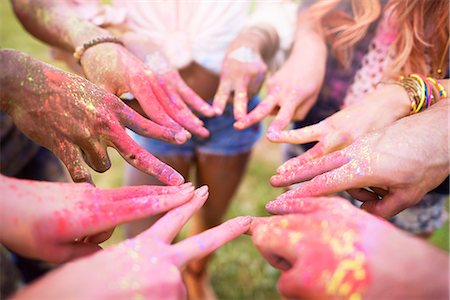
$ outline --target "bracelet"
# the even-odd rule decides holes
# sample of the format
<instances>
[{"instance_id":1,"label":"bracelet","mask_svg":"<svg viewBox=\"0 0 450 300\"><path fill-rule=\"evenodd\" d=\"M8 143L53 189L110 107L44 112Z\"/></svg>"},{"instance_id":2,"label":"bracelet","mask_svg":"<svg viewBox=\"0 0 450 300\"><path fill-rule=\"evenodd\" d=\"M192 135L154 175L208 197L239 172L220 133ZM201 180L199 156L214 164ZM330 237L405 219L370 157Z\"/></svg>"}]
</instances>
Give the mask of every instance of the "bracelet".
<instances>
[{"instance_id":1,"label":"bracelet","mask_svg":"<svg viewBox=\"0 0 450 300\"><path fill-rule=\"evenodd\" d=\"M433 104L442 99L447 97L447 93L441 83L435 79L431 77L427 77L421 74L413 73L407 76L401 76L399 81L394 83L403 87L407 93L411 104L411 114L417 113L424 109L428 108Z\"/></svg>"},{"instance_id":2,"label":"bracelet","mask_svg":"<svg viewBox=\"0 0 450 300\"><path fill-rule=\"evenodd\" d=\"M96 45L103 43L114 43L119 44L123 46L124 45L122 41L115 37L99 37L85 43L83 45L76 48L74 53L73 54L74 58L79 62L80 62L82 56L86 50Z\"/></svg>"}]
</instances>

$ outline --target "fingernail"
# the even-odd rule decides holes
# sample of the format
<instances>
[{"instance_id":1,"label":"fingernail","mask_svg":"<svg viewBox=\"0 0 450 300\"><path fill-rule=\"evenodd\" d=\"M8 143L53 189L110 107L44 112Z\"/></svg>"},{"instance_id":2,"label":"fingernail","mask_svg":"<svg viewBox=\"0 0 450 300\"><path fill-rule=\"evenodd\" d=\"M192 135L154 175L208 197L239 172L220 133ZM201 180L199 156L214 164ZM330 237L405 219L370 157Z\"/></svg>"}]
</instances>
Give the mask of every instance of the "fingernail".
<instances>
[{"instance_id":1,"label":"fingernail","mask_svg":"<svg viewBox=\"0 0 450 300\"><path fill-rule=\"evenodd\" d=\"M186 132L181 131L175 134L175 139L178 143L182 144L186 142L187 141L187 137L185 133Z\"/></svg>"},{"instance_id":2,"label":"fingernail","mask_svg":"<svg viewBox=\"0 0 450 300\"><path fill-rule=\"evenodd\" d=\"M243 217L239 217L238 222L240 225L244 227L250 225L253 219L253 217L249 216L241 216Z\"/></svg>"},{"instance_id":3,"label":"fingernail","mask_svg":"<svg viewBox=\"0 0 450 300\"><path fill-rule=\"evenodd\" d=\"M186 195L191 194L192 194L192 193L195 189L195 187L191 185L191 186L182 190L181 193Z\"/></svg>"},{"instance_id":4,"label":"fingernail","mask_svg":"<svg viewBox=\"0 0 450 300\"><path fill-rule=\"evenodd\" d=\"M270 131L269 133L268 131L266 135L269 140L276 140L278 139L280 135L279 132L274 131Z\"/></svg>"},{"instance_id":5,"label":"fingernail","mask_svg":"<svg viewBox=\"0 0 450 300\"><path fill-rule=\"evenodd\" d=\"M196 190L195 193L196 195L201 197L205 196L208 192L208 186L205 185L201 187Z\"/></svg>"}]
</instances>

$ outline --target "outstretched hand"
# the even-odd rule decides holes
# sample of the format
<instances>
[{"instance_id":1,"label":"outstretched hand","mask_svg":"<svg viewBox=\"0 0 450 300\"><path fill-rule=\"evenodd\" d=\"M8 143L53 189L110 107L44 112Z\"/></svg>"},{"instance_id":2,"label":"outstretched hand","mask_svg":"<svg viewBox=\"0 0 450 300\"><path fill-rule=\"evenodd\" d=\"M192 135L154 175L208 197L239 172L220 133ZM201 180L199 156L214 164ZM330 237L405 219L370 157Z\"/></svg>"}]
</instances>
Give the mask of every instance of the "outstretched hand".
<instances>
[{"instance_id":1,"label":"outstretched hand","mask_svg":"<svg viewBox=\"0 0 450 300\"><path fill-rule=\"evenodd\" d=\"M65 72L14 50L1 50L2 73L1 82L5 90L1 99L1 109L9 114L18 128L33 140L51 150L64 163L75 182L92 181L89 171L84 162L99 173L109 169L111 164L106 150L108 146L115 148L126 161L143 172L153 175L166 184L177 185L184 182L183 177L176 171L153 156L142 148L126 134L125 126L141 135L174 143L184 143L187 139L186 135L168 127L164 127L141 116L122 102L119 98L107 92L81 77Z\"/></svg>"},{"instance_id":2,"label":"outstretched hand","mask_svg":"<svg viewBox=\"0 0 450 300\"><path fill-rule=\"evenodd\" d=\"M143 297L149 299L186 299L186 291L179 271L190 261L199 259L209 254L224 244L245 232L250 228L251 217L238 217L209 230L175 244L172 241L185 223L203 204L206 200L208 195L206 186L196 190L191 201L169 212L155 223L151 228L134 238L92 256L64 266L47 276L17 296L25 298L37 295L49 297L64 297L72 294L76 291L76 298L126 298ZM85 274L98 267L103 271L97 275L93 274L87 278Z\"/></svg>"},{"instance_id":3,"label":"outstretched hand","mask_svg":"<svg viewBox=\"0 0 450 300\"><path fill-rule=\"evenodd\" d=\"M168 187L156 186L136 186L113 189L100 189L86 183L56 183L21 180L1 176L0 184L3 196L0 204L2 213L1 242L9 248L25 256L52 262L63 262L71 259L90 254L102 248L97 245L110 237L103 233L119 224L161 213L183 204L191 199L194 194L194 188L190 183L179 186Z\"/></svg>"},{"instance_id":4,"label":"outstretched hand","mask_svg":"<svg viewBox=\"0 0 450 300\"><path fill-rule=\"evenodd\" d=\"M395 215L401 211L416 204L428 192L439 185L449 175L448 138L447 124L449 107L449 100L442 100L426 111L419 114L404 118L396 122L391 126L379 131L374 132L357 139L354 143L342 150L334 152L313 160L291 159L277 169L277 174L270 179L273 186L284 186L301 182L300 186L279 196L278 199L284 199L310 196L325 195L347 190L355 198L364 202L361 207L366 210L377 215L387 218Z\"/></svg>"}]
</instances>

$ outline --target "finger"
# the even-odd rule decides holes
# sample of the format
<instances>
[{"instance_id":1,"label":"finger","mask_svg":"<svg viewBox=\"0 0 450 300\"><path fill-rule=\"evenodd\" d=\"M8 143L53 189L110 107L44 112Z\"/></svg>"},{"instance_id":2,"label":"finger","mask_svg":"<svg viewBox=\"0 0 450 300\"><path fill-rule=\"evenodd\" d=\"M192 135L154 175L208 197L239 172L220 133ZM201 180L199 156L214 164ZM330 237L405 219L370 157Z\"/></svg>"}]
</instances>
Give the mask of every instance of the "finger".
<instances>
[{"instance_id":1,"label":"finger","mask_svg":"<svg viewBox=\"0 0 450 300\"><path fill-rule=\"evenodd\" d=\"M105 147L98 142L94 141L89 141L81 146L82 151L86 157L86 161L89 166L97 172L102 173L108 170L111 166L111 162L107 153Z\"/></svg>"},{"instance_id":2,"label":"finger","mask_svg":"<svg viewBox=\"0 0 450 300\"><path fill-rule=\"evenodd\" d=\"M87 167L85 166L81 151L78 147L68 142L62 142L57 149L53 149L56 156L63 162L71 176L74 182L87 182L91 183L93 182L89 171Z\"/></svg>"},{"instance_id":3,"label":"finger","mask_svg":"<svg viewBox=\"0 0 450 300\"><path fill-rule=\"evenodd\" d=\"M129 164L146 173L155 176L160 181L169 185L179 185L185 182L182 175L172 168L159 160L140 146L125 133L121 127L113 129L112 127L112 132L110 138L110 143Z\"/></svg>"},{"instance_id":4,"label":"finger","mask_svg":"<svg viewBox=\"0 0 450 300\"><path fill-rule=\"evenodd\" d=\"M381 197L385 197L389 192L389 190L384 188L375 187L372 186L368 188L377 194L377 195Z\"/></svg>"},{"instance_id":5,"label":"finger","mask_svg":"<svg viewBox=\"0 0 450 300\"><path fill-rule=\"evenodd\" d=\"M99 199L101 200L93 201L96 199L88 199L84 202L77 205L77 210L73 211L73 215L76 220L74 222L74 228L71 232L69 238L74 238L80 236L91 236L110 229L120 224L162 213L179 206L190 200L194 194L193 188L182 190L176 194L160 195L150 195L135 197L131 195L127 198L114 201L101 201L103 197L100 190Z\"/></svg>"},{"instance_id":6,"label":"finger","mask_svg":"<svg viewBox=\"0 0 450 300\"><path fill-rule=\"evenodd\" d=\"M283 131L276 131L268 133L267 136L271 142L298 144L302 144L317 141L324 135L322 123L319 123L314 125L304 127L300 129Z\"/></svg>"},{"instance_id":7,"label":"finger","mask_svg":"<svg viewBox=\"0 0 450 300\"><path fill-rule=\"evenodd\" d=\"M303 183L297 188L281 195L276 199L316 196L326 195L334 193L364 186L364 177L360 175L357 175L358 167L351 163L349 163L338 168L317 176L311 180Z\"/></svg>"},{"instance_id":8,"label":"finger","mask_svg":"<svg viewBox=\"0 0 450 300\"><path fill-rule=\"evenodd\" d=\"M275 186L286 186L291 184L305 181L315 177L316 176L340 167L349 162L350 159L345 156L342 151L338 151L319 158L310 161L306 161L304 164L296 166L296 168L287 170L286 172L272 176L270 180L270 183Z\"/></svg>"},{"instance_id":9,"label":"finger","mask_svg":"<svg viewBox=\"0 0 450 300\"><path fill-rule=\"evenodd\" d=\"M169 116L159 101L167 100L167 96L159 86L159 85L151 71L145 67L145 71L133 76L130 85L130 92L134 95L147 116L153 121L160 125L174 129L176 131L182 131L182 127Z\"/></svg>"},{"instance_id":10,"label":"finger","mask_svg":"<svg viewBox=\"0 0 450 300\"><path fill-rule=\"evenodd\" d=\"M181 229L193 214L202 207L208 196L208 190L207 186L203 186L195 191L194 196L191 201L177 208L170 211L156 222L150 229L143 233L143 236L146 236L154 238L158 238L164 242L169 243L172 241Z\"/></svg>"},{"instance_id":11,"label":"finger","mask_svg":"<svg viewBox=\"0 0 450 300\"><path fill-rule=\"evenodd\" d=\"M234 116L237 121L238 120L246 116L247 115L248 101L247 88L249 79L242 79L237 82L234 89L234 100L233 98Z\"/></svg>"},{"instance_id":12,"label":"finger","mask_svg":"<svg viewBox=\"0 0 450 300\"><path fill-rule=\"evenodd\" d=\"M119 113L119 117L122 124L136 133L142 136L153 138L167 142L181 144L185 143L189 139L185 132L162 126L145 118L126 105L123 105L122 109Z\"/></svg>"},{"instance_id":13,"label":"finger","mask_svg":"<svg viewBox=\"0 0 450 300\"><path fill-rule=\"evenodd\" d=\"M265 207L268 212L272 214L280 215L289 214L308 214L317 212L323 214L326 210L328 214L332 213L336 211L341 211L354 209L355 207L349 203L349 201L340 197L303 197L299 198L289 198L277 200L270 201Z\"/></svg>"},{"instance_id":14,"label":"finger","mask_svg":"<svg viewBox=\"0 0 450 300\"><path fill-rule=\"evenodd\" d=\"M222 224L176 244L172 247L174 263L179 267L183 266L191 260L199 259L208 255L225 244L249 230L252 218L250 217L237 217Z\"/></svg>"},{"instance_id":15,"label":"finger","mask_svg":"<svg viewBox=\"0 0 450 300\"><path fill-rule=\"evenodd\" d=\"M213 101L213 108L217 116L218 115L222 115L229 97L231 92L232 85L230 80L227 78L221 78L220 84Z\"/></svg>"},{"instance_id":16,"label":"finger","mask_svg":"<svg viewBox=\"0 0 450 300\"><path fill-rule=\"evenodd\" d=\"M242 130L249 127L254 124L260 121L269 115L276 108L277 102L275 95L269 94L265 99L254 108L251 112L233 124L236 129Z\"/></svg>"},{"instance_id":17,"label":"finger","mask_svg":"<svg viewBox=\"0 0 450 300\"><path fill-rule=\"evenodd\" d=\"M283 174L287 172L289 172L296 169L300 166L319 157L323 155L323 148L322 143L319 142L311 148L302 154L287 161L276 170L277 174Z\"/></svg>"},{"instance_id":18,"label":"finger","mask_svg":"<svg viewBox=\"0 0 450 300\"><path fill-rule=\"evenodd\" d=\"M355 199L363 202L370 201L376 201L380 200L379 196L375 193L368 190L364 188L357 188L355 189L350 189L346 191L351 197Z\"/></svg>"},{"instance_id":19,"label":"finger","mask_svg":"<svg viewBox=\"0 0 450 300\"><path fill-rule=\"evenodd\" d=\"M411 206L411 203L417 203L413 201L415 197L407 193L398 190L392 192L384 197L382 200L371 201L365 202L361 205L361 209L362 209L370 213L381 217L386 219L390 218L394 216L405 209Z\"/></svg>"},{"instance_id":20,"label":"finger","mask_svg":"<svg viewBox=\"0 0 450 300\"><path fill-rule=\"evenodd\" d=\"M271 124L268 129L268 136L269 138L270 134L275 132L280 131L287 127L290 123L294 114L296 106L296 99L290 99L281 106L279 111L274 120ZM279 97L283 97L283 95L279 95Z\"/></svg>"},{"instance_id":21,"label":"finger","mask_svg":"<svg viewBox=\"0 0 450 300\"><path fill-rule=\"evenodd\" d=\"M316 211L318 208L318 202L320 198L318 197L316 198L288 198L278 199L271 201L265 205L266 210L271 214L278 215L290 214L301 213L308 213Z\"/></svg>"},{"instance_id":22,"label":"finger","mask_svg":"<svg viewBox=\"0 0 450 300\"><path fill-rule=\"evenodd\" d=\"M213 107L210 105L193 91L181 78L177 81L177 89L186 103L195 110L199 112L205 116L210 117L214 116L215 112Z\"/></svg>"},{"instance_id":23,"label":"finger","mask_svg":"<svg viewBox=\"0 0 450 300\"><path fill-rule=\"evenodd\" d=\"M126 186L118 188L104 189L100 189L96 190L96 193L100 194L102 201L117 201L125 199L142 197L149 196L166 195L170 195L178 193L182 191L187 190L193 191L194 188L191 182L177 186L149 186L145 185L141 186Z\"/></svg>"},{"instance_id":24,"label":"finger","mask_svg":"<svg viewBox=\"0 0 450 300\"><path fill-rule=\"evenodd\" d=\"M170 116L179 124L194 134L201 137L205 137L209 136L209 131L203 127L203 122L195 115L192 112L189 108L183 101L173 87L166 85L164 89L169 97L170 101L162 100L161 102L163 106Z\"/></svg>"}]
</instances>

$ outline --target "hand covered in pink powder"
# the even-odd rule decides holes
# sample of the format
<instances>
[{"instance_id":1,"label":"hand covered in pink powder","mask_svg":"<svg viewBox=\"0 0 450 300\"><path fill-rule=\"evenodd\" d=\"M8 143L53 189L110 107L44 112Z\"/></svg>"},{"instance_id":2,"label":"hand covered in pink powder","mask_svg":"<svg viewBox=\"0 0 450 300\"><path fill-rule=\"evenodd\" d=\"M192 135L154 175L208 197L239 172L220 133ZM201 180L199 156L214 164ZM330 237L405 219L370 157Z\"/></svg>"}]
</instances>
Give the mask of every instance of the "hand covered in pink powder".
<instances>
[{"instance_id":1,"label":"hand covered in pink powder","mask_svg":"<svg viewBox=\"0 0 450 300\"><path fill-rule=\"evenodd\" d=\"M186 136L174 130L157 124L141 116L123 103L120 99L78 76L63 71L14 50L3 50L0 52L3 72L0 78L4 91L1 96L1 109L10 115L18 128L33 140L51 150L66 166L74 181L92 181L89 171L84 162L99 173L109 169L111 164L106 150L107 147L114 147L127 162L144 172L153 175L163 182L172 185L181 184L184 180L180 174L143 149L126 134L125 126L141 135L175 143L182 143L186 141Z\"/></svg>"},{"instance_id":2,"label":"hand covered in pink powder","mask_svg":"<svg viewBox=\"0 0 450 300\"><path fill-rule=\"evenodd\" d=\"M294 198L273 201L265 206L269 212L282 215L262 218L253 218L251 232L254 244L268 262L282 271L277 288L285 299L388 299L427 298L444 299L448 291L448 272L441 266L448 264L448 255L418 239L412 237L397 229L389 223L373 216L353 206L345 200L337 197L331 198ZM414 274L407 273L411 266L422 260L427 260L426 266L416 268ZM425 280L434 273L436 281Z\"/></svg>"},{"instance_id":3,"label":"hand covered in pink powder","mask_svg":"<svg viewBox=\"0 0 450 300\"><path fill-rule=\"evenodd\" d=\"M249 98L255 96L259 91L264 80L267 71L267 67L258 50L238 43L238 44L229 48L223 63L219 87L214 98L213 106L218 114L222 114L229 98L233 97L234 113L234 119L239 120L247 115L248 103Z\"/></svg>"},{"instance_id":4,"label":"hand covered in pink powder","mask_svg":"<svg viewBox=\"0 0 450 300\"><path fill-rule=\"evenodd\" d=\"M45 298L58 298L70 296L78 298L91 298L100 299L121 298L132 299L136 298L155 299L186 299L186 291L181 276L180 271L189 261L206 256L224 244L240 235L250 228L251 217L238 217L202 233L172 245L172 241L185 223L204 203L208 195L206 186L196 190L193 200L169 212L155 223L151 228L134 238L130 239L87 258L79 260L61 267L19 294L18 298L27 298L39 296ZM101 270L93 274L92 270ZM87 272L92 275L86 277Z\"/></svg>"},{"instance_id":5,"label":"hand covered in pink powder","mask_svg":"<svg viewBox=\"0 0 450 300\"><path fill-rule=\"evenodd\" d=\"M87 50L82 57L81 61L85 75L88 79L116 95L120 95L126 92L132 93L148 117L160 125L177 130L180 134L185 133L186 137L190 137L189 133L184 131L183 127L201 136L207 136L208 132L203 126L202 122L192 113L184 101L192 104L206 112L212 114L212 109L187 86L181 79L177 71L173 69L169 70L160 70L153 58L149 60L153 67L148 66L125 48L116 44L101 44ZM183 95L183 100L179 95Z\"/></svg>"},{"instance_id":6,"label":"hand covered in pink powder","mask_svg":"<svg viewBox=\"0 0 450 300\"><path fill-rule=\"evenodd\" d=\"M355 198L364 202L361 207L366 210L377 215L387 218L395 215L401 211L416 204L428 192L439 185L449 175L448 136L448 129L449 99L439 102L426 111L401 119L389 127L369 134L359 138L349 146L343 149L313 160L291 159L277 169L277 174L270 179L273 186L284 186L300 182L304 182L297 188L281 195L278 199L285 199L309 196L325 195L346 190Z\"/></svg>"},{"instance_id":7,"label":"hand covered in pink powder","mask_svg":"<svg viewBox=\"0 0 450 300\"><path fill-rule=\"evenodd\" d=\"M268 129L268 138L271 139L271 133L278 133L284 129L293 120L299 120L304 118L316 101L318 95L322 84L325 73L326 57L326 47L322 38L314 34L305 34L298 37L290 56L280 69L268 79L267 83L268 93L262 102L246 116L240 119L235 123L235 127L239 129L244 129L261 120L273 113L276 113L276 117Z\"/></svg>"},{"instance_id":8,"label":"hand covered in pink powder","mask_svg":"<svg viewBox=\"0 0 450 300\"><path fill-rule=\"evenodd\" d=\"M127 49L131 51L135 56L145 63L146 67L151 69L158 82L168 97L169 102L164 99L160 102L168 114L177 122L192 133L202 137L206 137L210 134L207 129L203 127L203 123L196 115L191 112L189 106L194 110L206 116L210 117L214 115L214 111L212 107L192 90L184 81L181 77L177 69L170 65L166 58L160 53L158 48L149 40L142 35L130 32L123 35L121 38L124 42Z\"/></svg>"},{"instance_id":9,"label":"hand covered in pink powder","mask_svg":"<svg viewBox=\"0 0 450 300\"><path fill-rule=\"evenodd\" d=\"M301 144L318 141L316 145L297 158L298 161L305 161L313 159L347 146L359 137L371 131L383 128L391 124L397 120L409 114L410 110L410 102L407 94L403 88L397 85L391 84L380 86L373 92L365 96L363 100L345 108L317 124L309 126L300 129L278 132L274 132L269 135L271 141L284 143Z\"/></svg>"},{"instance_id":10,"label":"hand covered in pink powder","mask_svg":"<svg viewBox=\"0 0 450 300\"><path fill-rule=\"evenodd\" d=\"M0 184L2 192L1 209L1 224L0 231L1 243L10 249L25 256L58 263L89 254L101 249L97 244L108 239L112 231L105 235L105 231L119 224L158 214L179 206L192 198L194 194L194 188L190 183L175 187L151 186L141 186L125 187L114 189L100 189L86 183L56 183L21 180L0 176Z\"/></svg>"}]
</instances>

